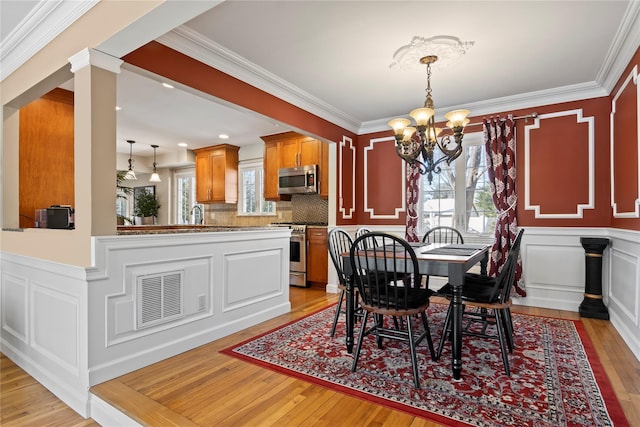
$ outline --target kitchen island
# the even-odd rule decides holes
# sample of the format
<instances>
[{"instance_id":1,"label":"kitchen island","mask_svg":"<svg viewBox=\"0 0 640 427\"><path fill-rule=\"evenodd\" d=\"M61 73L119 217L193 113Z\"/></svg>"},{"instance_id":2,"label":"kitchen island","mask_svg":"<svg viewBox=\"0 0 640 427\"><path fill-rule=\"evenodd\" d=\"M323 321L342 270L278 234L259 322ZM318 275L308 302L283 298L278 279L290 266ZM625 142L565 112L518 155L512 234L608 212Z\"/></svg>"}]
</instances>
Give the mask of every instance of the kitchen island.
<instances>
[{"instance_id":1,"label":"kitchen island","mask_svg":"<svg viewBox=\"0 0 640 427\"><path fill-rule=\"evenodd\" d=\"M86 416L96 409L96 399L87 391L92 386L289 312L289 248L290 230L282 228L255 227L177 226L118 227L117 235L92 237L91 267L80 267L24 256L10 254L3 257L3 306L11 309L4 313L5 327L2 331L3 351L12 359L79 413Z\"/></svg>"}]
</instances>

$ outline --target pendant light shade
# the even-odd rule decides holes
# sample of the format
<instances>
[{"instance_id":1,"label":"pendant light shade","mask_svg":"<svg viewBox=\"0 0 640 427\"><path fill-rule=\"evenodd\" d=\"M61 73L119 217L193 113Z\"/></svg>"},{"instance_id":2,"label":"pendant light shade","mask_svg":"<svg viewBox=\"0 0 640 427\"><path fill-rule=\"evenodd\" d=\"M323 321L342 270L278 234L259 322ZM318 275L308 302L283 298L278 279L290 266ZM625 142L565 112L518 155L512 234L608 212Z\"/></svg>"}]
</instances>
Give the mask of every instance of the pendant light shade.
<instances>
[{"instance_id":1,"label":"pendant light shade","mask_svg":"<svg viewBox=\"0 0 640 427\"><path fill-rule=\"evenodd\" d=\"M161 178L160 178L158 173L157 172L156 154L156 150L158 147L158 145L151 145L152 148L153 146L154 151L153 172L149 180L151 182L161 182Z\"/></svg>"},{"instance_id":2,"label":"pendant light shade","mask_svg":"<svg viewBox=\"0 0 640 427\"><path fill-rule=\"evenodd\" d=\"M133 170L133 165L135 161L133 160L132 155L132 147L135 142L136 141L130 140L126 140L128 141L126 142L130 144L130 155L128 160L128 164L129 164L128 170L124 177L125 180L137 180L137 178L134 171Z\"/></svg>"}]
</instances>

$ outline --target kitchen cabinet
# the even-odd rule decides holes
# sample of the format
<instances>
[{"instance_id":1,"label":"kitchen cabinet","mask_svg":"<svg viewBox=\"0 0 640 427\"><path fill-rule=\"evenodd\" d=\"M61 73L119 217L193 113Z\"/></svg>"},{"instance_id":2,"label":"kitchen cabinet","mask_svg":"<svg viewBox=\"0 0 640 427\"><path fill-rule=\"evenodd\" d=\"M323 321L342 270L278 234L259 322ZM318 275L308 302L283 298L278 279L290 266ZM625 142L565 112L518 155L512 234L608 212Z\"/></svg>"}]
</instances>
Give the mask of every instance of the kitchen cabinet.
<instances>
[{"instance_id":1,"label":"kitchen cabinet","mask_svg":"<svg viewBox=\"0 0 640 427\"><path fill-rule=\"evenodd\" d=\"M328 144L321 141L292 132L278 134L261 137L265 143L264 160L264 192L266 200L290 200L290 196L284 196L278 195L278 169L282 168L317 164L319 168L319 195L324 198L328 198Z\"/></svg>"},{"instance_id":2,"label":"kitchen cabinet","mask_svg":"<svg viewBox=\"0 0 640 427\"><path fill-rule=\"evenodd\" d=\"M328 278L328 235L326 227L313 227L309 226L306 231L307 249L307 281L319 284L326 285Z\"/></svg>"},{"instance_id":3,"label":"kitchen cabinet","mask_svg":"<svg viewBox=\"0 0 640 427\"><path fill-rule=\"evenodd\" d=\"M320 164L321 148L321 142L312 138L297 135L297 137L288 138L281 141L279 146L280 152L280 167L282 168L299 166L316 164Z\"/></svg>"},{"instance_id":4,"label":"kitchen cabinet","mask_svg":"<svg viewBox=\"0 0 640 427\"><path fill-rule=\"evenodd\" d=\"M264 186L263 191L265 200L277 201L281 199L278 194L278 170L279 166L278 157L278 141L265 141L265 145L263 165L264 179Z\"/></svg>"},{"instance_id":5,"label":"kitchen cabinet","mask_svg":"<svg viewBox=\"0 0 640 427\"><path fill-rule=\"evenodd\" d=\"M196 201L199 203L237 203L238 187L238 153L239 147L227 144L220 145L198 149L194 151L196 155Z\"/></svg>"},{"instance_id":6,"label":"kitchen cabinet","mask_svg":"<svg viewBox=\"0 0 640 427\"><path fill-rule=\"evenodd\" d=\"M321 160L319 163L319 196L322 198L328 199L329 193L329 159L328 161L329 144L322 141L321 146Z\"/></svg>"}]
</instances>

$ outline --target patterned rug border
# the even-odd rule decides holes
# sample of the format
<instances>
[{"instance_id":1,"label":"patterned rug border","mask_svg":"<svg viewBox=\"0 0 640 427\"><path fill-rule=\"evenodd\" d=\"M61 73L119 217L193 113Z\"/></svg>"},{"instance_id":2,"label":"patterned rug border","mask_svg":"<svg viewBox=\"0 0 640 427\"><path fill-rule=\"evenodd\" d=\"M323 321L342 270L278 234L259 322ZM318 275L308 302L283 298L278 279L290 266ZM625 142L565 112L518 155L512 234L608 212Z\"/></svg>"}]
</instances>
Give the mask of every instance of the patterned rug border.
<instances>
[{"instance_id":1,"label":"patterned rug border","mask_svg":"<svg viewBox=\"0 0 640 427\"><path fill-rule=\"evenodd\" d=\"M469 424L417 408L364 392L336 383L311 376L307 374L295 371L256 359L250 356L234 352L235 349L252 341L273 333L281 329L326 310L335 309L337 304L335 303L306 314L298 318L242 341L219 351L219 353L292 377L308 382L315 385L372 403L403 412L413 416L454 427L474 427ZM604 401L611 420L615 426L628 427L630 426L618 399L590 338L581 320L568 319L552 316L545 316L522 313L517 313L518 316L524 316L555 319L569 322L573 324L579 337L588 360L596 382ZM435 302L431 304L442 304Z\"/></svg>"}]
</instances>

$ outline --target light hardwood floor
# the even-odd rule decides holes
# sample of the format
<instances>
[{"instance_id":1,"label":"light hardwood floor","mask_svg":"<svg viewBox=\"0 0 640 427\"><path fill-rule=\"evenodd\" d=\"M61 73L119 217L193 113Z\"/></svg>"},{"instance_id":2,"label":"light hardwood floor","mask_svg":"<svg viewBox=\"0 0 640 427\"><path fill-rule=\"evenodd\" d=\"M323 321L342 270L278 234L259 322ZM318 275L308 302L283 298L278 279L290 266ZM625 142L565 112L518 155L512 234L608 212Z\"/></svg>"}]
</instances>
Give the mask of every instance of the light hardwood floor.
<instances>
[{"instance_id":1,"label":"light hardwood floor","mask_svg":"<svg viewBox=\"0 0 640 427\"><path fill-rule=\"evenodd\" d=\"M438 426L438 424L331 391L218 353L222 349L310 313L336 300L336 295L327 295L323 290L291 288L292 311L288 314L107 382L93 387L92 391L142 424L152 426L332 426L340 425L361 426ZM2 361L1 425L14 426L58 425L71 426L96 425L90 420L83 420L32 379L3 356ZM640 425L640 363L633 355L609 322L592 319L582 320L631 426ZM578 313L516 306L512 311L571 319L579 319Z\"/></svg>"}]
</instances>

